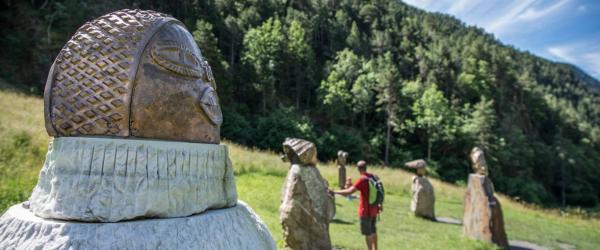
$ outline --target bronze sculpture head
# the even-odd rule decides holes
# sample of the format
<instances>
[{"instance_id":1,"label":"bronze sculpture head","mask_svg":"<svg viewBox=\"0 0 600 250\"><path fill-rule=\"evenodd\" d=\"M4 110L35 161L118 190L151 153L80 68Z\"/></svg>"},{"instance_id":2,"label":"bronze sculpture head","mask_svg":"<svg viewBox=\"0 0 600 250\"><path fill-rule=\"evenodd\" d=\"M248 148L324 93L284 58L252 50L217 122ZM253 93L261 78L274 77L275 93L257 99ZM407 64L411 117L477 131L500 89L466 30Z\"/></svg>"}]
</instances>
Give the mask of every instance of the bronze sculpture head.
<instances>
[{"instance_id":1,"label":"bronze sculpture head","mask_svg":"<svg viewBox=\"0 0 600 250\"><path fill-rule=\"evenodd\" d=\"M83 25L67 43L58 55L50 71L46 85L45 96L45 112L46 128L50 136L102 136L133 137L208 143L219 143L220 139L219 132L222 121L222 116L216 92L216 86L210 67L203 57L191 35L181 22L167 15L153 11L133 10L122 10L107 14Z\"/></svg>"}]
</instances>

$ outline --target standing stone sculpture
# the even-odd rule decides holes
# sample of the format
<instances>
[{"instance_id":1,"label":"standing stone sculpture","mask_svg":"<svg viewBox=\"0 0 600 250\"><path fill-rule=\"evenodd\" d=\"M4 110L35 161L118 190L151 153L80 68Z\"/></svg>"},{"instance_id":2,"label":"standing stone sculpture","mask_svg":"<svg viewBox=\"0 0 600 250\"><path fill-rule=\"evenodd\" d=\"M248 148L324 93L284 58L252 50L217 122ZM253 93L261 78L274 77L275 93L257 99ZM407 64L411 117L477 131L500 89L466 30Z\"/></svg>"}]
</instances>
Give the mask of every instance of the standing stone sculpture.
<instances>
[{"instance_id":1,"label":"standing stone sculpture","mask_svg":"<svg viewBox=\"0 0 600 250\"><path fill-rule=\"evenodd\" d=\"M163 13L140 10L120 10L100 17L81 26L59 53L50 70L44 95L46 129L52 140L37 184L28 202L11 207L0 219L0 249L28 248L61 249L192 249L275 249L275 244L266 226L246 204L237 200L232 164L229 159L227 146L219 144L222 115L211 70L190 34L181 22Z\"/></svg>"},{"instance_id":2,"label":"standing stone sculpture","mask_svg":"<svg viewBox=\"0 0 600 250\"><path fill-rule=\"evenodd\" d=\"M283 187L282 198L282 203L280 207L280 219L282 224L285 244L286 248L295 250L312 249L332 249L329 233L329 224L335 212L335 204L333 196L329 195L328 190L328 183L321 175L319 171L316 167L317 159L317 153L315 145L311 142L302 139L288 138L283 142L283 149L286 159L292 162Z\"/></svg>"},{"instance_id":3,"label":"standing stone sculpture","mask_svg":"<svg viewBox=\"0 0 600 250\"><path fill-rule=\"evenodd\" d=\"M409 162L405 163L405 166L412 169L415 169L417 175L412 177L412 184L411 188L412 192L411 211L417 216L433 220L436 220L434 211L435 205L435 196L433 187L425 175L426 173L426 167L427 165L425 161L421 159Z\"/></svg>"},{"instance_id":4,"label":"standing stone sculpture","mask_svg":"<svg viewBox=\"0 0 600 250\"><path fill-rule=\"evenodd\" d=\"M470 158L473 169L475 173L469 175L467 190L465 195L464 202L463 230L465 235L475 239L490 242L504 248L509 248L508 241L504 226L503 216L501 206L499 201L494 195L494 189L493 184L488 176L488 167L485 159L483 150L475 146L470 154Z\"/></svg>"},{"instance_id":5,"label":"standing stone sculpture","mask_svg":"<svg viewBox=\"0 0 600 250\"><path fill-rule=\"evenodd\" d=\"M337 154L338 175L338 185L340 189L344 189L345 188L346 176L346 170L345 166L347 161L348 153L344 151L340 150L339 150Z\"/></svg>"}]
</instances>

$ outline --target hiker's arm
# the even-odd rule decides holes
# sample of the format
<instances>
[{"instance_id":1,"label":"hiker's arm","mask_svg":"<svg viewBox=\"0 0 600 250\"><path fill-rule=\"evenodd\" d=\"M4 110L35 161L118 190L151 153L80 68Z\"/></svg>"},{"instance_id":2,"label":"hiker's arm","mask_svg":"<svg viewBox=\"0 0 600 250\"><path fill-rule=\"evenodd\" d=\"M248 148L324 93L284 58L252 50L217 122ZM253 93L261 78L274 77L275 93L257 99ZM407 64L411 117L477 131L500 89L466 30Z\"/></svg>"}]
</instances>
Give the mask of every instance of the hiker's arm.
<instances>
[{"instance_id":1,"label":"hiker's arm","mask_svg":"<svg viewBox=\"0 0 600 250\"><path fill-rule=\"evenodd\" d=\"M357 191L357 189L353 186L349 187L349 188L337 191L333 191L334 193L335 194L342 195L346 196L344 195L349 195Z\"/></svg>"}]
</instances>

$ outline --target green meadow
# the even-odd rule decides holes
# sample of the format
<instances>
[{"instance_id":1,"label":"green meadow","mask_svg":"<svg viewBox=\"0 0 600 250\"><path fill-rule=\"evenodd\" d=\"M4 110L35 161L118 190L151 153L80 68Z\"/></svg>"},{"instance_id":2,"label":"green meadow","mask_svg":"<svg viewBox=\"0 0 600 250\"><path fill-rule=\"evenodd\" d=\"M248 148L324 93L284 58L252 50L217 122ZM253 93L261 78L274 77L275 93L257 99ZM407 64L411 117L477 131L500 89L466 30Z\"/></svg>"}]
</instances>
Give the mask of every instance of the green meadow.
<instances>
[{"instance_id":1,"label":"green meadow","mask_svg":"<svg viewBox=\"0 0 600 250\"><path fill-rule=\"evenodd\" d=\"M27 199L36 183L39 171L43 163L49 138L44 130L43 103L42 98L27 96L0 84L0 185L0 212L4 211L10 206ZM369 170L380 176L386 187L385 208L378 223L379 244L381 249L494 249L493 245L463 237L461 225L439 223L417 218L409 213L411 173L405 171L374 166ZM600 223L598 219L585 217L580 214L567 214L552 210L546 210L523 204L497 193L503 206L505 225L509 239L527 241L553 249L559 249L565 245L571 245L579 249L597 249L600 245ZM231 159L235 167L236 180L239 198L248 203L267 224L279 248L283 248L282 234L279 219L280 192L289 165L281 161L276 152L264 152L225 142L230 147ZM357 200L350 201L342 197L336 197L336 218L330 226L330 232L334 247L345 249L364 249L364 239L360 234L356 212ZM436 216L441 217L449 217L461 220L464 188L432 179L436 194ZM332 187L337 186L337 169L333 163L322 163L318 166ZM354 167L349 167L348 173L355 180L359 175Z\"/></svg>"}]
</instances>

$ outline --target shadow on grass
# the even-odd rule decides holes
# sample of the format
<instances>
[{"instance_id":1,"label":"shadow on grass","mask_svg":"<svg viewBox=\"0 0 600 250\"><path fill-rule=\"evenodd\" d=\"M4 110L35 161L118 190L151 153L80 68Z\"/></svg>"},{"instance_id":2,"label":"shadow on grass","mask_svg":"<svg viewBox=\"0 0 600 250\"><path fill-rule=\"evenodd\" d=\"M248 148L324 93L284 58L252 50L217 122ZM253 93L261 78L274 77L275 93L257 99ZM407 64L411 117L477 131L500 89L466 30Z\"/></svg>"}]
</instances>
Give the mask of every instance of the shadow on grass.
<instances>
[{"instance_id":1,"label":"shadow on grass","mask_svg":"<svg viewBox=\"0 0 600 250\"><path fill-rule=\"evenodd\" d=\"M462 221L459 220L454 218L446 217L439 217L434 220L431 220L434 222L448 224L460 226L462 226Z\"/></svg>"},{"instance_id":2,"label":"shadow on grass","mask_svg":"<svg viewBox=\"0 0 600 250\"><path fill-rule=\"evenodd\" d=\"M349 225L353 224L352 222L343 220L336 218L335 218L330 222L333 223L338 224Z\"/></svg>"}]
</instances>

